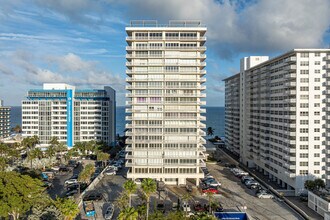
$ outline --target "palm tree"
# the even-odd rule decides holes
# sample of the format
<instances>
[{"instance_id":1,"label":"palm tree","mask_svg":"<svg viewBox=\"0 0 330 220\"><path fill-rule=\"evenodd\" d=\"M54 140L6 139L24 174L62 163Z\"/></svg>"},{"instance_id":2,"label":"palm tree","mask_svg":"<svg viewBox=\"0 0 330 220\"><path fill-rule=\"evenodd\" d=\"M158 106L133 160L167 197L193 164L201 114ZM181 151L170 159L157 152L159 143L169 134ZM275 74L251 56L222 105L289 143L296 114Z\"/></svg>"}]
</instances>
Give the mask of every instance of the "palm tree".
<instances>
[{"instance_id":1,"label":"palm tree","mask_svg":"<svg viewBox=\"0 0 330 220\"><path fill-rule=\"evenodd\" d=\"M209 213L211 213L212 209L212 207L211 206L214 198L214 194L210 192L207 192L206 195L208 199Z\"/></svg>"},{"instance_id":2,"label":"palm tree","mask_svg":"<svg viewBox=\"0 0 330 220\"><path fill-rule=\"evenodd\" d=\"M41 158L43 158L43 152L38 148L37 148L33 150L33 155L34 153L36 159L37 157L40 161Z\"/></svg>"},{"instance_id":3,"label":"palm tree","mask_svg":"<svg viewBox=\"0 0 330 220\"><path fill-rule=\"evenodd\" d=\"M190 200L192 200L192 198L191 194L187 193L183 195L181 199L183 202L189 203ZM187 215L187 209L184 210L185 214L184 218L186 219Z\"/></svg>"},{"instance_id":4,"label":"palm tree","mask_svg":"<svg viewBox=\"0 0 330 220\"><path fill-rule=\"evenodd\" d=\"M119 220L137 220L138 216L138 214L137 210L133 207L127 207L122 210L121 211L118 217Z\"/></svg>"},{"instance_id":5,"label":"palm tree","mask_svg":"<svg viewBox=\"0 0 330 220\"><path fill-rule=\"evenodd\" d=\"M214 129L212 127L208 127L207 130L207 135L209 136L213 136L214 134Z\"/></svg>"},{"instance_id":6,"label":"palm tree","mask_svg":"<svg viewBox=\"0 0 330 220\"><path fill-rule=\"evenodd\" d=\"M65 216L64 220L72 220L78 215L80 211L77 204L76 204L74 200L65 198L56 198L56 200L54 202L55 207L61 212L63 216Z\"/></svg>"},{"instance_id":7,"label":"palm tree","mask_svg":"<svg viewBox=\"0 0 330 220\"><path fill-rule=\"evenodd\" d=\"M27 158L29 162L30 160L30 169L32 169L33 163L33 161L36 157L36 155L35 155L33 150L30 150L27 154Z\"/></svg>"},{"instance_id":8,"label":"palm tree","mask_svg":"<svg viewBox=\"0 0 330 220\"><path fill-rule=\"evenodd\" d=\"M139 214L138 219L141 220L145 220L146 218L146 205L144 204L137 206L138 216Z\"/></svg>"},{"instance_id":9,"label":"palm tree","mask_svg":"<svg viewBox=\"0 0 330 220\"><path fill-rule=\"evenodd\" d=\"M46 153L50 160L53 156L55 156L56 153L55 148L53 145L51 145L47 148Z\"/></svg>"},{"instance_id":10,"label":"palm tree","mask_svg":"<svg viewBox=\"0 0 330 220\"><path fill-rule=\"evenodd\" d=\"M125 189L127 194L129 197L129 206L131 207L132 204L131 203L132 198L131 200L131 198L132 194L136 192L137 188L137 184L132 180L129 180L125 182L124 185L124 189Z\"/></svg>"},{"instance_id":11,"label":"palm tree","mask_svg":"<svg viewBox=\"0 0 330 220\"><path fill-rule=\"evenodd\" d=\"M121 210L125 209L127 206L128 208L127 204L128 206L129 199L128 194L127 196L126 192L122 192L117 198L115 202L115 206L119 208Z\"/></svg>"},{"instance_id":12,"label":"palm tree","mask_svg":"<svg viewBox=\"0 0 330 220\"><path fill-rule=\"evenodd\" d=\"M108 153L98 152L97 155L97 159L98 161L102 161L102 166L105 167L105 164L108 159L109 159L110 155Z\"/></svg>"},{"instance_id":13,"label":"palm tree","mask_svg":"<svg viewBox=\"0 0 330 220\"><path fill-rule=\"evenodd\" d=\"M142 181L141 186L142 190L146 197L147 203L147 208L146 219L148 220L149 214L150 197L152 193L156 192L156 188L157 189L155 180L154 180L150 178L147 178Z\"/></svg>"}]
</instances>

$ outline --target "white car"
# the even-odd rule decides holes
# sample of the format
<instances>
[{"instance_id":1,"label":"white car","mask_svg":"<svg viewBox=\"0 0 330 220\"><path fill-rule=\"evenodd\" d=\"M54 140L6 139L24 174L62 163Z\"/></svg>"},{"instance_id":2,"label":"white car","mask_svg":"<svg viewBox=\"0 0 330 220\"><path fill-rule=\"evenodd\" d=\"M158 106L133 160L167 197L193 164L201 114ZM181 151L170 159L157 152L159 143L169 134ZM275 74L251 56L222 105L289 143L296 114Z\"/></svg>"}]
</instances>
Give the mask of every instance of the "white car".
<instances>
[{"instance_id":1,"label":"white car","mask_svg":"<svg viewBox=\"0 0 330 220\"><path fill-rule=\"evenodd\" d=\"M109 168L105 170L104 173L106 175L116 175L116 171L114 169L110 168Z\"/></svg>"},{"instance_id":2,"label":"white car","mask_svg":"<svg viewBox=\"0 0 330 220\"><path fill-rule=\"evenodd\" d=\"M65 181L65 185L74 184L74 183L78 183L78 180L76 179L69 179Z\"/></svg>"},{"instance_id":3,"label":"white car","mask_svg":"<svg viewBox=\"0 0 330 220\"><path fill-rule=\"evenodd\" d=\"M214 187L218 187L221 186L221 183L215 180L213 180L211 181L206 183L206 185Z\"/></svg>"},{"instance_id":4,"label":"white car","mask_svg":"<svg viewBox=\"0 0 330 220\"><path fill-rule=\"evenodd\" d=\"M185 202L184 201L181 205L181 209L185 212L191 212L191 209L189 204Z\"/></svg>"},{"instance_id":5,"label":"white car","mask_svg":"<svg viewBox=\"0 0 330 220\"><path fill-rule=\"evenodd\" d=\"M258 192L257 197L261 199L264 198L268 198L272 199L275 197L273 195L268 193L262 192L263 193L259 193Z\"/></svg>"},{"instance_id":6,"label":"white car","mask_svg":"<svg viewBox=\"0 0 330 220\"><path fill-rule=\"evenodd\" d=\"M104 216L105 220L111 220L113 216L114 211L114 207L113 204L110 204L107 208Z\"/></svg>"},{"instance_id":7,"label":"white car","mask_svg":"<svg viewBox=\"0 0 330 220\"><path fill-rule=\"evenodd\" d=\"M113 169L114 171L118 171L118 167L114 166L115 165L111 165L106 168L107 169Z\"/></svg>"}]
</instances>

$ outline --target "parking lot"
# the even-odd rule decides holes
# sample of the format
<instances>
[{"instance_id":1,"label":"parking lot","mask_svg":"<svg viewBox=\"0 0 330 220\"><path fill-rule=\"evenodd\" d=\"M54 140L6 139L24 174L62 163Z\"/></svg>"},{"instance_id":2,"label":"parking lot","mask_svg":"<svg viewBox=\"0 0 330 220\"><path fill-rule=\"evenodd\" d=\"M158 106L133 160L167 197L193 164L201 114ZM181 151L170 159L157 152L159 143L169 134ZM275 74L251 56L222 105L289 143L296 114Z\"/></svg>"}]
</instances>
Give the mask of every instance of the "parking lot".
<instances>
[{"instance_id":1,"label":"parking lot","mask_svg":"<svg viewBox=\"0 0 330 220\"><path fill-rule=\"evenodd\" d=\"M260 199L255 196L255 190L249 189L243 184L241 182L239 178L235 177L229 169L223 165L231 161L222 154L220 156L221 164L208 164L209 171L222 185L220 189L220 199L223 206L225 210L236 210L240 209L245 206L247 208L246 211L252 219L287 219L285 220L303 219L292 210L284 203L277 198L271 199Z\"/></svg>"}]
</instances>

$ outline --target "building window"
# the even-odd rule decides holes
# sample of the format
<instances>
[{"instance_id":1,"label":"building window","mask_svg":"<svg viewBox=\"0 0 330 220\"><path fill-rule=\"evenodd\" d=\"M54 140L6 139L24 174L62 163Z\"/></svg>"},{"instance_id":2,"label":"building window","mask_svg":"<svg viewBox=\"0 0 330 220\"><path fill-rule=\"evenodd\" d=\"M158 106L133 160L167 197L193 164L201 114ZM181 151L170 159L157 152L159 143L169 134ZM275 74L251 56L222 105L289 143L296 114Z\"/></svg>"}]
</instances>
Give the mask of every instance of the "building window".
<instances>
[{"instance_id":1,"label":"building window","mask_svg":"<svg viewBox=\"0 0 330 220\"><path fill-rule=\"evenodd\" d=\"M308 108L309 107L309 103L300 103L300 108Z\"/></svg>"},{"instance_id":2,"label":"building window","mask_svg":"<svg viewBox=\"0 0 330 220\"><path fill-rule=\"evenodd\" d=\"M300 124L303 125L308 125L309 124L308 120L300 120Z\"/></svg>"},{"instance_id":3,"label":"building window","mask_svg":"<svg viewBox=\"0 0 330 220\"><path fill-rule=\"evenodd\" d=\"M314 145L314 149L320 149L320 145Z\"/></svg>"},{"instance_id":4,"label":"building window","mask_svg":"<svg viewBox=\"0 0 330 220\"><path fill-rule=\"evenodd\" d=\"M309 62L307 61L301 61L300 64L302 66L309 66Z\"/></svg>"},{"instance_id":5,"label":"building window","mask_svg":"<svg viewBox=\"0 0 330 220\"><path fill-rule=\"evenodd\" d=\"M309 57L309 53L301 53L301 55L300 53L301 57L306 57L304 58Z\"/></svg>"},{"instance_id":6,"label":"building window","mask_svg":"<svg viewBox=\"0 0 330 220\"><path fill-rule=\"evenodd\" d=\"M320 103L314 103L314 107L320 107Z\"/></svg>"},{"instance_id":7,"label":"building window","mask_svg":"<svg viewBox=\"0 0 330 220\"><path fill-rule=\"evenodd\" d=\"M316 141L319 141L320 139L320 137L314 137L315 142Z\"/></svg>"},{"instance_id":8,"label":"building window","mask_svg":"<svg viewBox=\"0 0 330 220\"><path fill-rule=\"evenodd\" d=\"M320 170L314 170L314 174L320 174Z\"/></svg>"},{"instance_id":9,"label":"building window","mask_svg":"<svg viewBox=\"0 0 330 220\"><path fill-rule=\"evenodd\" d=\"M300 141L308 141L308 137L300 137Z\"/></svg>"},{"instance_id":10,"label":"building window","mask_svg":"<svg viewBox=\"0 0 330 220\"><path fill-rule=\"evenodd\" d=\"M320 114L320 112L314 112L315 117L316 116L319 116Z\"/></svg>"},{"instance_id":11,"label":"building window","mask_svg":"<svg viewBox=\"0 0 330 220\"><path fill-rule=\"evenodd\" d=\"M309 82L309 78L301 78L300 81L302 83L308 83Z\"/></svg>"},{"instance_id":12,"label":"building window","mask_svg":"<svg viewBox=\"0 0 330 220\"><path fill-rule=\"evenodd\" d=\"M316 82L320 82L320 78L315 78L314 81Z\"/></svg>"},{"instance_id":13,"label":"building window","mask_svg":"<svg viewBox=\"0 0 330 220\"><path fill-rule=\"evenodd\" d=\"M320 95L314 95L315 100L316 99L320 99Z\"/></svg>"},{"instance_id":14,"label":"building window","mask_svg":"<svg viewBox=\"0 0 330 220\"><path fill-rule=\"evenodd\" d=\"M308 150L308 145L300 145L300 150Z\"/></svg>"},{"instance_id":15,"label":"building window","mask_svg":"<svg viewBox=\"0 0 330 220\"><path fill-rule=\"evenodd\" d=\"M314 132L320 132L320 128L316 128L315 127Z\"/></svg>"},{"instance_id":16,"label":"building window","mask_svg":"<svg viewBox=\"0 0 330 220\"><path fill-rule=\"evenodd\" d=\"M300 175L308 175L308 170L300 170L299 174L300 172Z\"/></svg>"},{"instance_id":17,"label":"building window","mask_svg":"<svg viewBox=\"0 0 330 220\"><path fill-rule=\"evenodd\" d=\"M320 162L314 162L315 167L316 166L319 166L320 164Z\"/></svg>"},{"instance_id":18,"label":"building window","mask_svg":"<svg viewBox=\"0 0 330 220\"><path fill-rule=\"evenodd\" d=\"M315 55L315 57L320 57L320 53L318 52L316 52Z\"/></svg>"},{"instance_id":19,"label":"building window","mask_svg":"<svg viewBox=\"0 0 330 220\"><path fill-rule=\"evenodd\" d=\"M320 157L320 154L318 153L314 153L314 157Z\"/></svg>"},{"instance_id":20,"label":"building window","mask_svg":"<svg viewBox=\"0 0 330 220\"><path fill-rule=\"evenodd\" d=\"M308 113L310 112L300 112L300 116L308 116Z\"/></svg>"},{"instance_id":21,"label":"building window","mask_svg":"<svg viewBox=\"0 0 330 220\"><path fill-rule=\"evenodd\" d=\"M300 162L300 166L308 166L308 162Z\"/></svg>"},{"instance_id":22,"label":"building window","mask_svg":"<svg viewBox=\"0 0 330 220\"><path fill-rule=\"evenodd\" d=\"M314 64L316 65L320 65L320 61L315 61Z\"/></svg>"},{"instance_id":23,"label":"building window","mask_svg":"<svg viewBox=\"0 0 330 220\"><path fill-rule=\"evenodd\" d=\"M321 71L319 69L315 69L314 72L314 73L319 74Z\"/></svg>"},{"instance_id":24,"label":"building window","mask_svg":"<svg viewBox=\"0 0 330 220\"><path fill-rule=\"evenodd\" d=\"M308 133L308 128L300 128L300 133Z\"/></svg>"},{"instance_id":25,"label":"building window","mask_svg":"<svg viewBox=\"0 0 330 220\"><path fill-rule=\"evenodd\" d=\"M304 100L308 100L309 99L309 95L300 95L300 99Z\"/></svg>"},{"instance_id":26,"label":"building window","mask_svg":"<svg viewBox=\"0 0 330 220\"><path fill-rule=\"evenodd\" d=\"M309 74L309 71L307 70L300 70L300 74L304 75Z\"/></svg>"},{"instance_id":27,"label":"building window","mask_svg":"<svg viewBox=\"0 0 330 220\"><path fill-rule=\"evenodd\" d=\"M316 86L315 85L314 90L320 90L320 86Z\"/></svg>"},{"instance_id":28,"label":"building window","mask_svg":"<svg viewBox=\"0 0 330 220\"><path fill-rule=\"evenodd\" d=\"M305 87L300 87L300 91L308 91L309 89L309 87L303 86Z\"/></svg>"}]
</instances>

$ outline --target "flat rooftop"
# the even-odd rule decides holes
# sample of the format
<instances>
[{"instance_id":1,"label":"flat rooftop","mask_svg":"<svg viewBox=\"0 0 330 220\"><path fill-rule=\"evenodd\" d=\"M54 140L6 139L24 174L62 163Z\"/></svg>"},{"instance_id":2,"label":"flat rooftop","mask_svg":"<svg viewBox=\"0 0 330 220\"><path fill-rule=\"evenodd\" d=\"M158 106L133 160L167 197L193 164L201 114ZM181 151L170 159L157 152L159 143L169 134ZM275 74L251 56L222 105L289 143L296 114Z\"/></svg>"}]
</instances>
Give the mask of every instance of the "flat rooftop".
<instances>
[{"instance_id":1,"label":"flat rooftop","mask_svg":"<svg viewBox=\"0 0 330 220\"><path fill-rule=\"evenodd\" d=\"M130 21L130 26L128 27L180 27L206 27L205 25L200 22L202 21L196 20L170 20L168 24L159 24L157 20L134 20Z\"/></svg>"}]
</instances>

